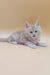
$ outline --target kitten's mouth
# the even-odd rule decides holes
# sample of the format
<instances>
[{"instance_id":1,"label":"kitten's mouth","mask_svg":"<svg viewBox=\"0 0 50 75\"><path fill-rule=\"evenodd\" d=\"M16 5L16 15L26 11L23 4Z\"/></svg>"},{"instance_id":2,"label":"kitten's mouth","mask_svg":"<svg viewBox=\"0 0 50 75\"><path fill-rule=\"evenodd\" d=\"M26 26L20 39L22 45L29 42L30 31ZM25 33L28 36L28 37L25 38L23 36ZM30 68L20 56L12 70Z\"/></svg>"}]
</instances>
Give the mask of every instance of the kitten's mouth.
<instances>
[{"instance_id":1,"label":"kitten's mouth","mask_svg":"<svg viewBox=\"0 0 50 75\"><path fill-rule=\"evenodd\" d=\"M36 35L33 35L33 37L36 37Z\"/></svg>"}]
</instances>

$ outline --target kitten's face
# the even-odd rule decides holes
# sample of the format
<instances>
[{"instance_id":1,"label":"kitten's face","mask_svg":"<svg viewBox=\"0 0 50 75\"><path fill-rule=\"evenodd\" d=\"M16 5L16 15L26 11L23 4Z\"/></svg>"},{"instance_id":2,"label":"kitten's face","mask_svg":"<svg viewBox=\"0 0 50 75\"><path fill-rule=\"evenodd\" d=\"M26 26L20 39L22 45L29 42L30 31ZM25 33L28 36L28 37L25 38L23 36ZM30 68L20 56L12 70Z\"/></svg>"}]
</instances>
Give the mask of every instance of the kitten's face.
<instances>
[{"instance_id":1,"label":"kitten's face","mask_svg":"<svg viewBox=\"0 0 50 75\"><path fill-rule=\"evenodd\" d=\"M41 30L38 19L34 25L30 25L27 21L26 24L26 29L25 32L26 30L26 35L29 37L34 39L40 36Z\"/></svg>"}]
</instances>

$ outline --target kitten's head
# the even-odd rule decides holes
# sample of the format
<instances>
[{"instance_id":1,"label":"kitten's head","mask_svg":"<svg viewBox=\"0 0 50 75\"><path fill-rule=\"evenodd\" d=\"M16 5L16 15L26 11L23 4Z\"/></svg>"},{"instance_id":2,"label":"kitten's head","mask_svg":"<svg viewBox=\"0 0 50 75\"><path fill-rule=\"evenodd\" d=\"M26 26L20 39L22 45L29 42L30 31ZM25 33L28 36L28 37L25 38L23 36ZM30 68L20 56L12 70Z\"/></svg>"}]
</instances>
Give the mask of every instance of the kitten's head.
<instances>
[{"instance_id":1,"label":"kitten's head","mask_svg":"<svg viewBox=\"0 0 50 75\"><path fill-rule=\"evenodd\" d=\"M25 30L27 37L29 37L35 39L40 36L41 30L39 22L39 21L38 19L34 25L30 25L27 21L26 24L26 30Z\"/></svg>"}]
</instances>

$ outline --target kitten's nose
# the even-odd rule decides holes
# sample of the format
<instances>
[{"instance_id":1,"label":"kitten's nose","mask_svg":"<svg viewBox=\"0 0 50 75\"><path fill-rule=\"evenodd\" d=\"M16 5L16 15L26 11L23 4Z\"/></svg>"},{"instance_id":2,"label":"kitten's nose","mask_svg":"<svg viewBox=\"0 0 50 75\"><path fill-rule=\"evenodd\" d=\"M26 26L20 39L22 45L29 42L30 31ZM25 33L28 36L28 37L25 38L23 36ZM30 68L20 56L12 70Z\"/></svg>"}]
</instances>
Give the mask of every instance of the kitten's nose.
<instances>
[{"instance_id":1,"label":"kitten's nose","mask_svg":"<svg viewBox=\"0 0 50 75\"><path fill-rule=\"evenodd\" d=\"M33 37L36 37L34 33Z\"/></svg>"}]
</instances>

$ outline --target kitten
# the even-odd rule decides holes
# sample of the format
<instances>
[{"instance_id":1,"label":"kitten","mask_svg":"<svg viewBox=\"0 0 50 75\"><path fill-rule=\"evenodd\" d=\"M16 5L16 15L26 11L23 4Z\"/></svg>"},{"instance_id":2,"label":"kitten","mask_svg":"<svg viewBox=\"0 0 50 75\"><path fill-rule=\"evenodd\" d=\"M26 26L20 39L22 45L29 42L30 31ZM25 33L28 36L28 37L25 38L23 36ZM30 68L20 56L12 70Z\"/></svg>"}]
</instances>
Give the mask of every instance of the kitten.
<instances>
[{"instance_id":1,"label":"kitten","mask_svg":"<svg viewBox=\"0 0 50 75\"><path fill-rule=\"evenodd\" d=\"M37 46L41 46L46 47L48 45L46 44L39 43L40 39L41 30L39 22L39 21L38 19L34 25L30 25L27 21L26 24L26 26L25 31L16 32L12 34L12 35L7 38L3 39L0 39L0 42L8 42L12 44L23 44L28 46L32 48L37 48Z\"/></svg>"}]
</instances>

